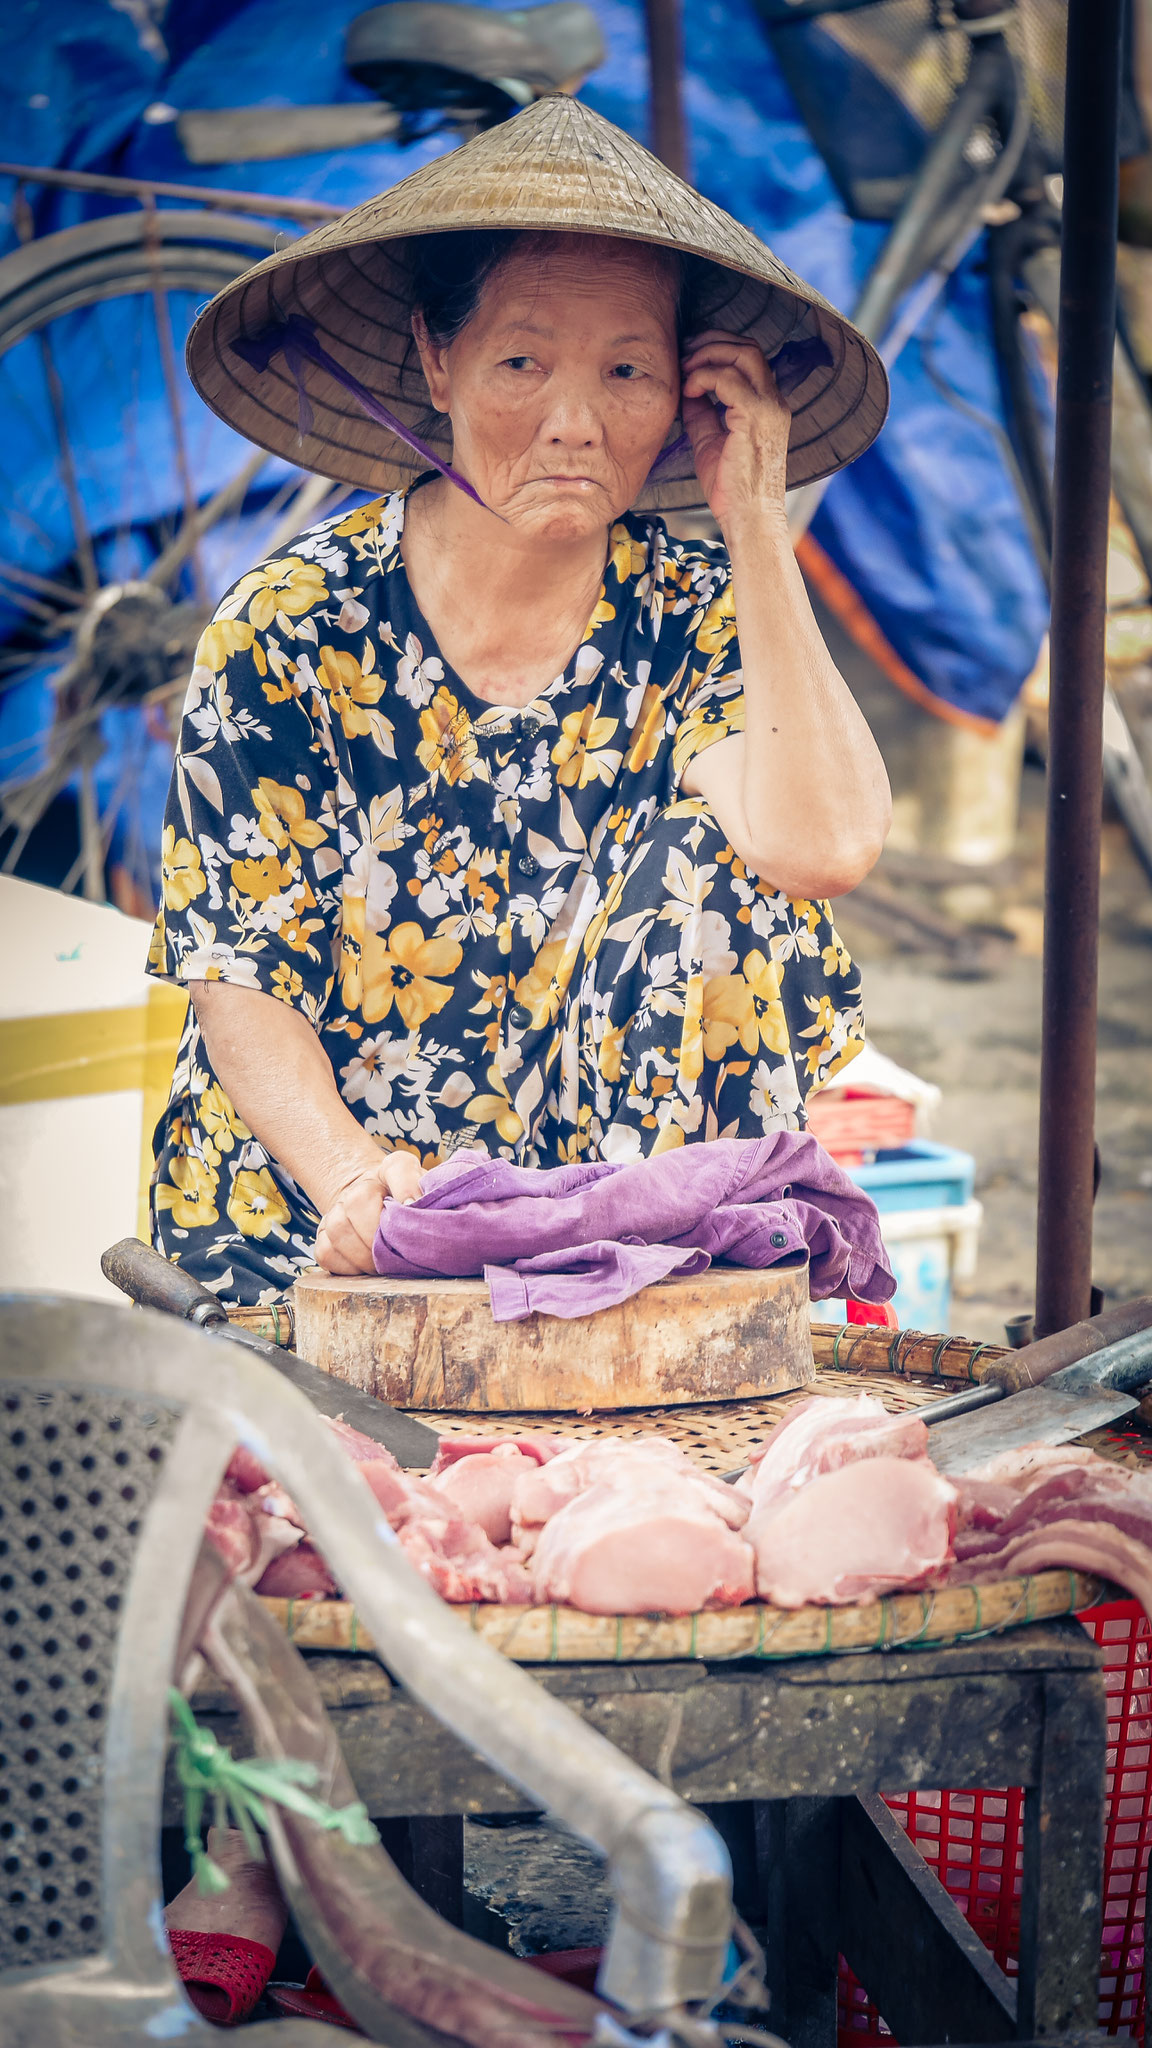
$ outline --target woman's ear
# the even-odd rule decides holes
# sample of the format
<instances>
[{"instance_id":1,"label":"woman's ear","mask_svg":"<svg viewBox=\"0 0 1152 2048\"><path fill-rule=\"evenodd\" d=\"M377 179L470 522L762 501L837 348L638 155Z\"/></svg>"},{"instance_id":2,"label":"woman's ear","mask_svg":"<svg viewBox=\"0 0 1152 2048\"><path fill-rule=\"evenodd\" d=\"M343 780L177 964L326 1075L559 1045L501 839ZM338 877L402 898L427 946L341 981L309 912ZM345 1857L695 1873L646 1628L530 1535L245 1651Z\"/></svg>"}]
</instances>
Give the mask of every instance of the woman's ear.
<instances>
[{"instance_id":1,"label":"woman's ear","mask_svg":"<svg viewBox=\"0 0 1152 2048\"><path fill-rule=\"evenodd\" d=\"M412 313L411 327L428 387L433 409L447 415L449 390L448 379L443 366L444 350L436 346L429 335L425 319L420 311Z\"/></svg>"}]
</instances>

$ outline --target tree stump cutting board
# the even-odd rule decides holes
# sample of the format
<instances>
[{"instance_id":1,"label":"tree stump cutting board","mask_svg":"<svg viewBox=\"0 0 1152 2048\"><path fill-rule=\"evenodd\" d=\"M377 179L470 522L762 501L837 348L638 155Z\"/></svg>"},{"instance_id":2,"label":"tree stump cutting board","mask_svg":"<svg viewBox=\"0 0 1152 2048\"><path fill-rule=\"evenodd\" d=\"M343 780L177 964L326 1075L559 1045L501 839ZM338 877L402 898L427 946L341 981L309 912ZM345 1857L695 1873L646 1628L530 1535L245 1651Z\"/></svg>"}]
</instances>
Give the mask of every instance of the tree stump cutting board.
<instances>
[{"instance_id":1,"label":"tree stump cutting board","mask_svg":"<svg viewBox=\"0 0 1152 2048\"><path fill-rule=\"evenodd\" d=\"M672 1278L586 1318L566 1320L535 1314L517 1322L495 1323L485 1282L479 1280L399 1281L374 1277L339 1278L315 1270L302 1274L293 1290L298 1353L348 1383L401 1408L460 1411L590 1411L747 1399L804 1386L815 1377L810 1334L807 1260L802 1257L763 1271L716 1267L695 1278Z\"/></svg>"}]
</instances>

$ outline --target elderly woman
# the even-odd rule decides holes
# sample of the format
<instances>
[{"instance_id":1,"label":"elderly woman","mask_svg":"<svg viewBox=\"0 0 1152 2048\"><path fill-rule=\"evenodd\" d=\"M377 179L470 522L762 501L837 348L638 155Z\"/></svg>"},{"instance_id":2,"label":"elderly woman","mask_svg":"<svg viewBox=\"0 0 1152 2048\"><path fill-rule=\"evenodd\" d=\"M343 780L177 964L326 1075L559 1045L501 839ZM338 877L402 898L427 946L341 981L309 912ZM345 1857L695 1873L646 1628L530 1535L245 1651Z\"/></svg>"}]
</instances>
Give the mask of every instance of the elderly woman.
<instances>
[{"instance_id":1,"label":"elderly woman","mask_svg":"<svg viewBox=\"0 0 1152 2048\"><path fill-rule=\"evenodd\" d=\"M422 1170L464 1144L532 1165L631 1159L681 1143L800 1127L805 1093L851 1059L863 1034L857 983L824 899L851 889L876 861L890 818L886 777L870 732L820 638L787 535L783 492L861 451L883 420L884 373L862 339L745 232L577 102L545 101L249 273L200 317L189 366L209 402L252 437L333 477L404 485L312 530L234 586L203 636L189 693L164 838L164 899L151 964L189 987L193 1007L157 1142L155 1242L227 1299L267 1300L314 1259L335 1273L369 1272L382 1202L416 1196ZM723 541L677 540L648 507L707 503Z\"/></svg>"}]
</instances>

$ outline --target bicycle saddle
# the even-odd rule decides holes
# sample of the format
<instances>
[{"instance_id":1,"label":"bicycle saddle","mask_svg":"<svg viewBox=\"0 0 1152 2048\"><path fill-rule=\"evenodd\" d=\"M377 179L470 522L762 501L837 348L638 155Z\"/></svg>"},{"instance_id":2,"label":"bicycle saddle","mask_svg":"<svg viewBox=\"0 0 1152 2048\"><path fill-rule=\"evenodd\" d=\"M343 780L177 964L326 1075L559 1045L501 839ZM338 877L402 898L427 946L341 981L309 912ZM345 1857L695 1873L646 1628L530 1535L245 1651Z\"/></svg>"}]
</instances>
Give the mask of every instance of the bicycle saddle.
<instances>
[{"instance_id":1,"label":"bicycle saddle","mask_svg":"<svg viewBox=\"0 0 1152 2048\"><path fill-rule=\"evenodd\" d=\"M604 61L606 51L599 25L590 8L576 0L553 0L553 4L497 13L476 6L444 4L444 0L393 0L353 18L345 37L345 65L354 77L397 110L414 111L432 106L485 103L496 119L558 87L573 85Z\"/></svg>"}]
</instances>

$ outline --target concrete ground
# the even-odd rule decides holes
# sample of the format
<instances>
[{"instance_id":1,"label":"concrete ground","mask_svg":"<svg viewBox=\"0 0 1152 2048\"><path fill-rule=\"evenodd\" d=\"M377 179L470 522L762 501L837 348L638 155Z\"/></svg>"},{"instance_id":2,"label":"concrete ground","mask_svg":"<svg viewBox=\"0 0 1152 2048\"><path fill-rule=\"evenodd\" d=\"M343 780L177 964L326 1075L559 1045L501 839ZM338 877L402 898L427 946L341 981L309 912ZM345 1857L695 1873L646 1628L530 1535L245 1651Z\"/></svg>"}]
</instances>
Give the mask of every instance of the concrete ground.
<instances>
[{"instance_id":1,"label":"concrete ground","mask_svg":"<svg viewBox=\"0 0 1152 2048\"><path fill-rule=\"evenodd\" d=\"M939 957L899 952L854 919L850 898L838 907L839 921L862 968L869 1033L880 1049L941 1088L944 1098L931 1135L970 1152L977 1159L976 1192L985 1210L976 1277L953 1300L952 1328L979 1339L1002 1342L1005 1316L1031 1308L1034 1299L1041 990L1040 847L1043 793L1040 770L1027 769L1019 878L989 906L994 918L1013 906L1033 914L1018 921L1024 935L985 978L957 978ZM1134 860L1120 824L1105 827L1101 920L1097 1129L1103 1175L1095 1209L1095 1280L1111 1301L1152 1290L1152 889Z\"/></svg>"},{"instance_id":2,"label":"concrete ground","mask_svg":"<svg viewBox=\"0 0 1152 2048\"><path fill-rule=\"evenodd\" d=\"M986 1341L1003 1341L1005 1316L1032 1308L1034 1297L1043 906L1044 772L1034 760L1024 767L1016 848L993 869L971 871L971 879L918 883L909 853L918 791L924 788L938 722L910 704L822 613L825 636L867 716L887 761L897 805L892 858L884 857L876 874L910 904L1005 929L1013 938L990 950L988 971L976 979L956 974L942 951L901 951L845 898L836 905L837 922L862 968L867 1027L878 1048L943 1089L943 1102L931 1135L976 1156L976 1193L985 1208L977 1275L953 1301L952 1329ZM1097 1122L1102 1178L1095 1211L1095 1279L1110 1302L1152 1291L1152 885L1137 862L1122 823L1106 818L1102 847Z\"/></svg>"}]
</instances>

